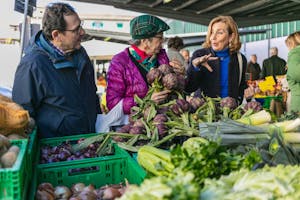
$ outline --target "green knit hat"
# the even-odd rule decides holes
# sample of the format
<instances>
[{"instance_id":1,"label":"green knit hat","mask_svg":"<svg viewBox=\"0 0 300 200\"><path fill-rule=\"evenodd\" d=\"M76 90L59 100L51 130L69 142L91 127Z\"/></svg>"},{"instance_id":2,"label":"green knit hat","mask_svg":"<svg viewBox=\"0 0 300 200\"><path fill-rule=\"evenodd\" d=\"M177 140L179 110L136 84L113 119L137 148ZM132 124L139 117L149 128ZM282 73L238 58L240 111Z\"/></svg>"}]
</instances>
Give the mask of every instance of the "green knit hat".
<instances>
[{"instance_id":1,"label":"green knit hat","mask_svg":"<svg viewBox=\"0 0 300 200\"><path fill-rule=\"evenodd\" d=\"M130 33L133 39L141 39L150 38L154 36L159 33L163 32L171 28L163 21L157 17L150 15L142 15L137 17L136 17L130 21Z\"/></svg>"}]
</instances>

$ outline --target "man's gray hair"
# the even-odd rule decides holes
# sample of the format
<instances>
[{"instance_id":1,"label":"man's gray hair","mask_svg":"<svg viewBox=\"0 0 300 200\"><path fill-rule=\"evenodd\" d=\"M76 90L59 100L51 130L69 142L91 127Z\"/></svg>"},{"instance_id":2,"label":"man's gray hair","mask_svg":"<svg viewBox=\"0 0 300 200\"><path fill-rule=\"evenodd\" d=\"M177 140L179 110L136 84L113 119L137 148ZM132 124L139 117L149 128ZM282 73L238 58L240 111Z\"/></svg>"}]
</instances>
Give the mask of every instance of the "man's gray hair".
<instances>
[{"instance_id":1,"label":"man's gray hair","mask_svg":"<svg viewBox=\"0 0 300 200\"><path fill-rule=\"evenodd\" d=\"M270 54L271 56L278 55L278 48L276 47L271 47L270 50Z\"/></svg>"}]
</instances>

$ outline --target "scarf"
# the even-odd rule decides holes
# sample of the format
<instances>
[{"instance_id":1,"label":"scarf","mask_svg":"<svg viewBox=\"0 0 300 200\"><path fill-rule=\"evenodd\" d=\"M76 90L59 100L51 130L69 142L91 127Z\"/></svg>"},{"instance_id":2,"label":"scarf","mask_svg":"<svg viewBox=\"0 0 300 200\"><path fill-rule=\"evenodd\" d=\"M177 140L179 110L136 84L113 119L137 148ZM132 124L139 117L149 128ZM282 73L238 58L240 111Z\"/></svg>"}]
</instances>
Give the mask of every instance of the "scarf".
<instances>
[{"instance_id":1,"label":"scarf","mask_svg":"<svg viewBox=\"0 0 300 200\"><path fill-rule=\"evenodd\" d=\"M133 45L132 44L130 48L129 46L129 51L130 53L133 57L147 72L154 67L157 66L158 61L157 60L157 56L155 55L150 56L145 53L144 51L140 50L137 46Z\"/></svg>"}]
</instances>

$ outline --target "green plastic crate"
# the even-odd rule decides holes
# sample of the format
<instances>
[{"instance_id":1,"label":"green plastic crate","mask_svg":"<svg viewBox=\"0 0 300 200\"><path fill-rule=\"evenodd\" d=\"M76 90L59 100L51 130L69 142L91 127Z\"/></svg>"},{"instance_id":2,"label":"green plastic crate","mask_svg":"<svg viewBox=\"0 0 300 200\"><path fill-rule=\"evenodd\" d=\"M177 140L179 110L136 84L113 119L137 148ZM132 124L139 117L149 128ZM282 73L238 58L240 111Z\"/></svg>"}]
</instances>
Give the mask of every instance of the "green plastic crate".
<instances>
[{"instance_id":1,"label":"green plastic crate","mask_svg":"<svg viewBox=\"0 0 300 200\"><path fill-rule=\"evenodd\" d=\"M25 199L28 185L27 178L28 174L27 171L28 163L26 154L27 152L27 144L28 144L27 140L11 140L11 143L20 147L20 151L18 155L17 159L13 167L11 168L6 168L0 169L0 199L3 200L18 200Z\"/></svg>"},{"instance_id":2,"label":"green plastic crate","mask_svg":"<svg viewBox=\"0 0 300 200\"><path fill-rule=\"evenodd\" d=\"M283 97L281 96L267 96L267 98L266 96L263 104L263 107L269 109L270 108L270 104L272 99L278 100L282 102Z\"/></svg>"},{"instance_id":3,"label":"green plastic crate","mask_svg":"<svg viewBox=\"0 0 300 200\"><path fill-rule=\"evenodd\" d=\"M140 184L143 180L143 176L142 170L139 166L134 164L130 157L122 157L124 158L113 159L108 159L96 162L91 162L83 163L75 165L69 165L51 168L40 168L38 165L37 175L38 179L37 183L49 182L55 186L60 185L65 185L71 187L75 183L82 182L86 184L93 184L97 188L107 184L115 184L119 183L124 182L125 178L130 182L128 183ZM79 172L72 172L69 170L81 168L82 169L94 167L93 168L85 171Z\"/></svg>"},{"instance_id":4,"label":"green plastic crate","mask_svg":"<svg viewBox=\"0 0 300 200\"><path fill-rule=\"evenodd\" d=\"M29 161L29 162L34 163L35 161L38 145L37 131L36 128L32 131L33 132L29 134L28 148L26 149L28 149L27 153Z\"/></svg>"},{"instance_id":5,"label":"green plastic crate","mask_svg":"<svg viewBox=\"0 0 300 200\"><path fill-rule=\"evenodd\" d=\"M52 186L63 185L70 187L75 183L82 182L86 184L93 184L97 188L107 184L115 184L123 182L127 179L131 184L140 184L146 175L145 171L132 159L126 151L114 144L115 154L111 155L93 158L88 158L80 160L66 161L43 164L39 164L34 168L36 169L34 173L33 180L35 180L30 190L28 199L34 199L34 198L38 184L44 182L48 182L54 185ZM96 135L94 134L87 134L83 135L79 135L40 140L37 155L39 159L40 147L46 144L55 145L61 144L62 142L76 140ZM79 172L73 171L75 169L83 169Z\"/></svg>"},{"instance_id":6,"label":"green plastic crate","mask_svg":"<svg viewBox=\"0 0 300 200\"><path fill-rule=\"evenodd\" d=\"M48 145L52 146L56 146L64 142L68 141L72 143L72 141L74 142L80 140L78 139L86 138L98 135L99 134L92 133L90 134L75 135L71 136L59 137L43 139L39 140L39 142L36 154L37 163L40 168L48 168L61 166L68 165L77 165L83 163L87 163L91 162L96 161L106 160L107 158L112 159L112 158L116 159L120 158L125 157L128 155L126 151L120 148L116 145L113 147L115 147L115 151L114 155L110 155L98 157L81 159L81 160L64 161L49 163L44 164L40 164L40 150L42 146Z\"/></svg>"}]
</instances>

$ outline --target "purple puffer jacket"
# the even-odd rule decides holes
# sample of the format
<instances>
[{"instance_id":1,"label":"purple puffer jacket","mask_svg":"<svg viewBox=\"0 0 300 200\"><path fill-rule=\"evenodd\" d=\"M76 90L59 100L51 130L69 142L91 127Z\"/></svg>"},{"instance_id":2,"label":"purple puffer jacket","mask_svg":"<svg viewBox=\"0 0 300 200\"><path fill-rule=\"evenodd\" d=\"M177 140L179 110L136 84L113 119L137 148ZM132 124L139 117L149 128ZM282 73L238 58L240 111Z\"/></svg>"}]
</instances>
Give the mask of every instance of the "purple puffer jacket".
<instances>
[{"instance_id":1,"label":"purple puffer jacket","mask_svg":"<svg viewBox=\"0 0 300 200\"><path fill-rule=\"evenodd\" d=\"M118 104L119 101L123 99L123 110L125 114L130 114L130 108L136 105L134 101L134 95L137 94L139 98L143 98L147 95L148 87L138 69L136 65L132 61L129 56L128 47L126 49L113 57L111 61L107 76L107 87L106 96L107 106L110 111L114 106ZM169 64L169 60L166 53L163 48L158 55L158 61L159 65L164 64Z\"/></svg>"}]
</instances>

